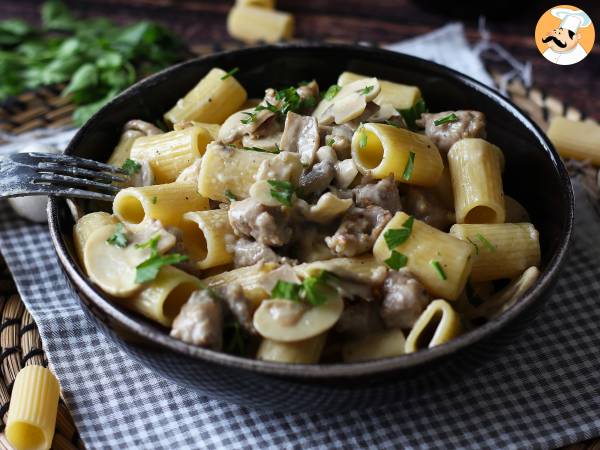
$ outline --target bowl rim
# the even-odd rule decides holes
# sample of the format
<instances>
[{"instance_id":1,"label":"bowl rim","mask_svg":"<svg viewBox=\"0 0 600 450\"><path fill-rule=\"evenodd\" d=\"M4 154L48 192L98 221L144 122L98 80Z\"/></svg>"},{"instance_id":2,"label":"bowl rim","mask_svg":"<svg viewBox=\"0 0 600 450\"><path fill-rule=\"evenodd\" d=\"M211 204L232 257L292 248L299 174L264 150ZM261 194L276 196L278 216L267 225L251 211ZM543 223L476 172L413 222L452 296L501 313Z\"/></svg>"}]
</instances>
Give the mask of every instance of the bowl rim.
<instances>
[{"instance_id":1,"label":"bowl rim","mask_svg":"<svg viewBox=\"0 0 600 450\"><path fill-rule=\"evenodd\" d=\"M70 255L59 231L59 203L57 198L51 196L48 205L48 219L51 238L63 269L79 291L77 295L82 307L90 309L80 297L82 293L102 311L126 329L164 350L174 351L182 356L235 369L248 370L269 375L308 379L327 379L359 377L415 368L452 355L492 336L507 326L537 301L541 301L542 294L553 284L567 252L572 233L574 217L574 198L569 176L558 154L542 130L518 107L500 93L472 78L445 66L410 55L368 46L331 43L300 42L296 43L283 43L225 51L192 59L167 68L134 84L121 93L90 118L74 136L65 150L65 154L71 154L82 138L95 124L109 106L128 101L136 96L138 92L175 73L184 67L219 59L226 55L234 57L241 54L280 51L308 50L331 51L349 51L358 56L390 58L390 63L395 59L411 65L418 70L424 68L441 77L458 81L464 89L471 89L488 97L516 118L529 132L543 148L545 156L550 159L558 173L568 210L558 246L534 287L512 307L497 318L447 343L422 351L390 358L354 363L310 364L297 365L265 361L236 356L187 344L172 337L140 316L121 310L94 286L78 267L77 263Z\"/></svg>"}]
</instances>

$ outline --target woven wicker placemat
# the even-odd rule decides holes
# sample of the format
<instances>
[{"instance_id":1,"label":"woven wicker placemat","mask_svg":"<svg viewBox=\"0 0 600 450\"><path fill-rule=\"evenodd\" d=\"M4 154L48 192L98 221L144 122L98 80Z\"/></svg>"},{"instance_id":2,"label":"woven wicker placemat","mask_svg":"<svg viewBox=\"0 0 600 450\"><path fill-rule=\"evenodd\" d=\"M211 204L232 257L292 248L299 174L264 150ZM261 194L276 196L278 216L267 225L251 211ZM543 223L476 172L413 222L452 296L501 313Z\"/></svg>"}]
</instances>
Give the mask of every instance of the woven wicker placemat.
<instances>
[{"instance_id":1,"label":"woven wicker placemat","mask_svg":"<svg viewBox=\"0 0 600 450\"><path fill-rule=\"evenodd\" d=\"M5 264L0 254L0 431L4 428L13 383L16 375L23 366L34 364L47 366L47 361L36 325L20 298ZM56 85L25 93L0 105L0 130L8 133L19 134L39 128L63 127L71 123L71 114L75 107L67 98L60 96L63 86ZM568 105L536 88L526 88L520 80L514 80L507 85L507 95L545 130L550 119L557 115L564 116L573 120L585 120L585 115L580 111ZM52 448L69 450L85 448L64 402L61 398ZM193 48L194 53L200 55L240 47L239 44L216 44L208 46L198 46ZM565 450L600 450L600 439L565 447ZM2 432L0 436L0 450L11 448Z\"/></svg>"}]
</instances>

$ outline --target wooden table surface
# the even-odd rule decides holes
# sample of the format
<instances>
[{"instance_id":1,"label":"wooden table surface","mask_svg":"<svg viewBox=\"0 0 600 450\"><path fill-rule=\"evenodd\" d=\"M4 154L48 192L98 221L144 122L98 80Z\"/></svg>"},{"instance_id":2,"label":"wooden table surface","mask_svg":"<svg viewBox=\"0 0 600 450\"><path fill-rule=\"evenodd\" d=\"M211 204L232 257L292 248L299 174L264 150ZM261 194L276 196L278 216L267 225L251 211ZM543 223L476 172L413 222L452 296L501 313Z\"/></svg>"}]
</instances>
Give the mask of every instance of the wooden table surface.
<instances>
[{"instance_id":1,"label":"wooden table surface","mask_svg":"<svg viewBox=\"0 0 600 450\"><path fill-rule=\"evenodd\" d=\"M384 43L395 42L427 32L452 21L464 19L468 39L473 44L480 39L477 18L483 10L474 7L464 8L469 12L470 18L460 13L460 2L436 2L447 6L448 10L443 14L423 7L433 0L278 0L278 8L293 13L296 18L296 37L311 39L333 39ZM540 15L559 1L503 0L504 7L502 17L487 19L487 27L494 41L502 45L519 60L531 62L534 83L547 93L561 99L600 121L600 46L596 44L591 54L583 61L573 66L557 66L544 59L537 51L533 37L535 26ZM107 16L121 23L144 19L151 19L167 25L192 45L231 42L225 27L226 15L233 1L164 0L65 0L71 9L82 16ZM0 18L19 17L35 23L39 20L39 7L42 2L33 0L1 0L0 5ZM575 4L587 12L600 28L600 0L578 0Z\"/></svg>"}]
</instances>

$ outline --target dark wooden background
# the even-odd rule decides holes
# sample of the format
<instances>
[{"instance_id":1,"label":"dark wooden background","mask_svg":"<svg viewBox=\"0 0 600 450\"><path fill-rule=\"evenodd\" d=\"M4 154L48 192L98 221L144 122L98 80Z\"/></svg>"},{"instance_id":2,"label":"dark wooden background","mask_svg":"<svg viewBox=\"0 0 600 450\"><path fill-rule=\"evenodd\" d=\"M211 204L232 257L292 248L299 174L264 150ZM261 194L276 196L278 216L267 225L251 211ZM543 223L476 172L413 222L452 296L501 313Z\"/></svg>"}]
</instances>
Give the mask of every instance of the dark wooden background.
<instances>
[{"instance_id":1,"label":"dark wooden background","mask_svg":"<svg viewBox=\"0 0 600 450\"><path fill-rule=\"evenodd\" d=\"M502 0L483 0L477 3L473 2L422 0L278 0L278 8L293 13L296 18L296 37L311 39L331 39L388 43L406 39L429 31L455 20L464 20L469 41L473 44L479 40L478 15L487 15L487 28L492 34L492 39L503 46L520 60L532 62L534 83L549 94L557 97L574 106L595 119L600 120L600 48L597 41L600 36L600 0L577 1L576 5L586 11L598 27L595 48L585 60L573 66L557 66L545 60L537 51L533 37L535 26L540 15L559 1ZM225 27L227 13L234 1L161 0L65 0L71 9L82 16L107 16L122 24L147 18L165 24L178 33L191 45L231 42ZM34 0L0 0L0 18L19 17L34 23L39 22L39 8L42 2Z\"/></svg>"}]
</instances>

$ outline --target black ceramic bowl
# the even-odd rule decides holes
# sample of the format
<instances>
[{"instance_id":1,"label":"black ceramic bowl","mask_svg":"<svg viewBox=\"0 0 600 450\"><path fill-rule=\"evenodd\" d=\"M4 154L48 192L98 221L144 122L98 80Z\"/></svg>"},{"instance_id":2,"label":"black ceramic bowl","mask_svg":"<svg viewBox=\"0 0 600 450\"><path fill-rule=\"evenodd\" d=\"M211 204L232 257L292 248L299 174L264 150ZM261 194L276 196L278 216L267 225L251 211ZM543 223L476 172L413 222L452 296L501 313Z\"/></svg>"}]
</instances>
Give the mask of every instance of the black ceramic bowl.
<instances>
[{"instance_id":1,"label":"black ceramic bowl","mask_svg":"<svg viewBox=\"0 0 600 450\"><path fill-rule=\"evenodd\" d=\"M506 157L505 191L525 205L540 233L542 252L542 275L536 285L518 303L499 318L444 345L405 356L354 364L288 365L241 358L188 345L169 337L167 330L116 306L86 278L75 255L71 233L73 223L65 201L55 198L49 203L49 221L52 238L64 270L90 318L119 345L145 365L180 384L214 397L253 407L280 410L329 410L355 408L390 402L452 380L465 370L472 370L491 356L503 351L505 342L513 338L532 318L536 306L543 304L563 262L570 237L573 217L573 200L569 178L557 154L544 134L515 106L496 92L465 76L444 67L414 57L366 47L313 44L268 46L221 53L183 63L163 71L131 87L103 108L74 137L65 153L106 161L118 140L123 123L132 118L153 120L158 118L215 66L226 69L241 68L236 76L252 96L260 97L266 87L281 87L316 78L321 86L332 85L342 71L349 70L420 87L430 110L472 109L484 112L488 120L488 139L504 150Z\"/></svg>"}]
</instances>

